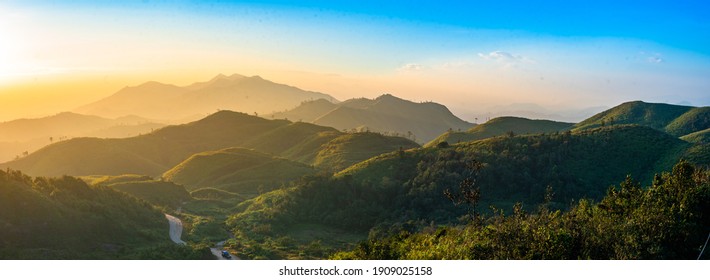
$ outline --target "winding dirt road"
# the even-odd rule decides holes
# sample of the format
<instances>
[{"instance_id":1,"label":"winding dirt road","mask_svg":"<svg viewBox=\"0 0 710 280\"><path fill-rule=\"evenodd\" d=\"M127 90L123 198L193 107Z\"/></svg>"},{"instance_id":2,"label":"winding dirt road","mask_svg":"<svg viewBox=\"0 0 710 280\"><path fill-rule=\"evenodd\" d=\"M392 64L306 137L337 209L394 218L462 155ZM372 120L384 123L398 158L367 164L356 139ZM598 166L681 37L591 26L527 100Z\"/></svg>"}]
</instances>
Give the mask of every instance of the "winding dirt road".
<instances>
[{"instance_id":1,"label":"winding dirt road","mask_svg":"<svg viewBox=\"0 0 710 280\"><path fill-rule=\"evenodd\" d=\"M165 214L166 219L169 221L170 228L169 229L169 235L171 240L175 243L185 245L187 243L181 240L182 228L182 224L181 220L171 215Z\"/></svg>"},{"instance_id":2,"label":"winding dirt road","mask_svg":"<svg viewBox=\"0 0 710 280\"><path fill-rule=\"evenodd\" d=\"M231 259L224 258L221 254L221 250L222 252L224 244L226 241L227 240L223 241L222 241L215 244L215 247L210 248L212 254L219 260L234 260L239 259L235 256L233 254Z\"/></svg>"},{"instance_id":3,"label":"winding dirt road","mask_svg":"<svg viewBox=\"0 0 710 280\"><path fill-rule=\"evenodd\" d=\"M186 242L181 240L182 228L182 223L180 219L169 214L165 214L166 219L169 221L169 234L170 238L173 242L177 244L186 245ZM224 258L221 254L224 244L227 240L215 243L215 247L210 248L211 253L219 260L238 260L239 258L235 256L232 256L232 259L228 259Z\"/></svg>"}]
</instances>

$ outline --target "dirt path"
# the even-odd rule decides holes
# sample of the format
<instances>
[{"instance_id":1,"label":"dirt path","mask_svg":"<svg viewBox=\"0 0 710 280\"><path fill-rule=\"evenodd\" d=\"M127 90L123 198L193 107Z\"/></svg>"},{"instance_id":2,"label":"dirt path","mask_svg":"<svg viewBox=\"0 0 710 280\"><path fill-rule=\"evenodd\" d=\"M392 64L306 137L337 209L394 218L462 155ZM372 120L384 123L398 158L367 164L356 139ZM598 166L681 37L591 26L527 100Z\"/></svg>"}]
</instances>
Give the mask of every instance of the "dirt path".
<instances>
[{"instance_id":1,"label":"dirt path","mask_svg":"<svg viewBox=\"0 0 710 280\"><path fill-rule=\"evenodd\" d=\"M239 258L233 254L231 259L224 258L221 254L221 252L223 249L224 243L227 241L225 240L215 244L215 247L210 248L212 254L219 260L239 260Z\"/></svg>"},{"instance_id":2,"label":"dirt path","mask_svg":"<svg viewBox=\"0 0 710 280\"><path fill-rule=\"evenodd\" d=\"M165 215L166 218L169 222L170 227L169 232L170 239L175 243L185 245L187 243L181 240L182 228L182 224L181 220L173 216L166 214Z\"/></svg>"},{"instance_id":3,"label":"dirt path","mask_svg":"<svg viewBox=\"0 0 710 280\"><path fill-rule=\"evenodd\" d=\"M175 243L185 245L187 243L181 240L182 228L182 223L180 219L169 214L165 214L166 218L169 222L170 227L169 232L170 239ZM211 253L219 260L238 260L239 258L233 255L231 259L224 258L221 254L224 244L227 241L225 240L215 244L215 247L210 248Z\"/></svg>"}]
</instances>

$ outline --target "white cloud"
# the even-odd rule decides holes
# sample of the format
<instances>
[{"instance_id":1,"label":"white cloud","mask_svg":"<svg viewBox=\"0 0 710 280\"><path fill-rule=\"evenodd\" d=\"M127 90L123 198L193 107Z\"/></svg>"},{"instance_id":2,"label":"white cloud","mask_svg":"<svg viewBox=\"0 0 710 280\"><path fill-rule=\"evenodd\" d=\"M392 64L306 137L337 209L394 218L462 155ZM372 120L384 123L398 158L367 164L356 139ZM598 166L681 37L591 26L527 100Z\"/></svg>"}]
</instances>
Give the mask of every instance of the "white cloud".
<instances>
[{"instance_id":1,"label":"white cloud","mask_svg":"<svg viewBox=\"0 0 710 280\"><path fill-rule=\"evenodd\" d=\"M664 62L664 59L659 56L661 55L656 55L648 57L647 56L647 61L650 63L652 63L656 64Z\"/></svg>"},{"instance_id":2,"label":"white cloud","mask_svg":"<svg viewBox=\"0 0 710 280\"><path fill-rule=\"evenodd\" d=\"M661 54L659 53L653 53L643 52L643 51L638 53L642 56L644 60L648 63L657 64L665 62L665 61Z\"/></svg>"},{"instance_id":3,"label":"white cloud","mask_svg":"<svg viewBox=\"0 0 710 280\"><path fill-rule=\"evenodd\" d=\"M399 68L398 67L398 71L403 72L417 72L422 70L426 67L421 64L413 63L409 63L405 65Z\"/></svg>"},{"instance_id":4,"label":"white cloud","mask_svg":"<svg viewBox=\"0 0 710 280\"><path fill-rule=\"evenodd\" d=\"M502 64L506 67L516 66L520 64L530 64L534 63L534 60L517 54L513 54L508 52L496 50L487 54L482 53L478 53L478 56L482 58L482 59L494 61L498 63Z\"/></svg>"}]
</instances>

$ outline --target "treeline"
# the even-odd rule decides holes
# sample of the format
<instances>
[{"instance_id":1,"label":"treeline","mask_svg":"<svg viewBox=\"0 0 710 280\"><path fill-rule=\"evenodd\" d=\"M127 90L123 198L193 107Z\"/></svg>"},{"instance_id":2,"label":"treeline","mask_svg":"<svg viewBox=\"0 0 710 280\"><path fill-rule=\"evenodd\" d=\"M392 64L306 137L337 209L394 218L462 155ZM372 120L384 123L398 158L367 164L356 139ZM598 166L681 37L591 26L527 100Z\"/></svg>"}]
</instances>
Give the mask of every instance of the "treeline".
<instances>
[{"instance_id":1,"label":"treeline","mask_svg":"<svg viewBox=\"0 0 710 280\"><path fill-rule=\"evenodd\" d=\"M584 199L575 204L567 211L552 210L544 203L533 213L526 213L519 203L506 216L505 211L497 210L494 214L462 226L429 227L419 231L402 226L391 228L388 234L372 234L368 240L360 243L354 250L337 253L332 257L338 259L697 259L710 232L710 171L697 169L686 161L677 164L670 173L655 176L651 185L645 188L629 177L618 186L610 186L605 197L597 203ZM709 259L710 253L706 251L702 259Z\"/></svg>"},{"instance_id":2,"label":"treeline","mask_svg":"<svg viewBox=\"0 0 710 280\"><path fill-rule=\"evenodd\" d=\"M193 248L174 248L168 237L168 223L163 214L146 202L106 187L90 186L77 178L65 176L60 178L30 177L18 171L0 171L0 259L131 259L154 258L194 258L197 254ZM153 252L153 246L157 246L164 252Z\"/></svg>"},{"instance_id":3,"label":"treeline","mask_svg":"<svg viewBox=\"0 0 710 280\"><path fill-rule=\"evenodd\" d=\"M447 190L451 191L471 175L466 165L472 162L480 162L482 167L475 177L481 198L478 212L492 215L489 204L510 213L519 201L527 210L545 202L550 211L571 209L580 198L598 202L605 197L608 186L623 180L628 174L647 179L641 183L648 186L654 174L664 170L670 170L690 144L653 129L639 126L613 126L578 132L518 136L510 135L456 145L392 152L357 164L333 176L327 175L307 176L283 189L264 194L239 205L240 213L231 216L227 222L237 236L235 250L247 251L255 245L254 256L265 258L283 258L286 250L277 240L294 237L294 228L318 225L367 236L368 232L387 232L392 225L400 225L415 230L431 225L457 225L468 222L469 209L457 207L444 195ZM347 245L337 245L333 248L322 248L327 252ZM302 244L316 240L297 240ZM556 195L546 200L549 191Z\"/></svg>"}]
</instances>

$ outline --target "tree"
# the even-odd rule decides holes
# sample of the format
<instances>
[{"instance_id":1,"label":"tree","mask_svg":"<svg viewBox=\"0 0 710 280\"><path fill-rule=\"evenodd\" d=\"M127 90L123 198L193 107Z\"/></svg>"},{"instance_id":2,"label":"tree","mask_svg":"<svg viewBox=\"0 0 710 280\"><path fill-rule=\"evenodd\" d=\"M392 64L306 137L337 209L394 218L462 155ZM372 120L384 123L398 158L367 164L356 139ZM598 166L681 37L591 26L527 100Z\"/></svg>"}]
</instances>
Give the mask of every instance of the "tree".
<instances>
[{"instance_id":1,"label":"tree","mask_svg":"<svg viewBox=\"0 0 710 280\"><path fill-rule=\"evenodd\" d=\"M465 164L464 179L459 183L458 192L453 193L448 188L444 190L444 195L457 206L462 205L466 205L471 216L473 222L477 222L479 219L476 210L477 205L480 200L480 187L476 184L480 170L484 167L482 163L476 160L471 160L464 163Z\"/></svg>"}]
</instances>

